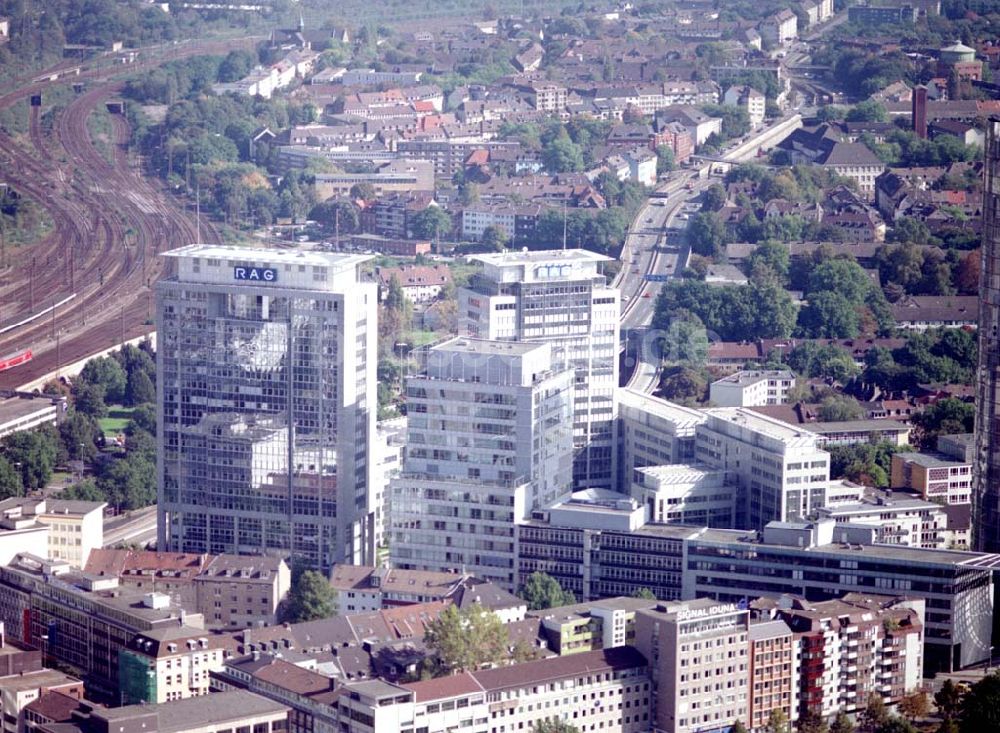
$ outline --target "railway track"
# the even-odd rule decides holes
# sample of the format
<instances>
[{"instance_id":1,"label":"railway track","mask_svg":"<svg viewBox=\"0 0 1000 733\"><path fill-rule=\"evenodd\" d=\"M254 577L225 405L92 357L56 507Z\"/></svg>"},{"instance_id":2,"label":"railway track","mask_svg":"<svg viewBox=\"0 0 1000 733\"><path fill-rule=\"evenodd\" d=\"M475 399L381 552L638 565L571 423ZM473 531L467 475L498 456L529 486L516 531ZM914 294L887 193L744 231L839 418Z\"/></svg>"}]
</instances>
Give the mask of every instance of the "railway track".
<instances>
[{"instance_id":1,"label":"railway track","mask_svg":"<svg viewBox=\"0 0 1000 733\"><path fill-rule=\"evenodd\" d=\"M131 164L128 152L130 129L125 117L112 115L110 161L95 146L86 123L95 110L120 91L122 67L82 68L74 80L88 79L89 88L58 112L50 134L43 128L40 108L31 107L27 140L0 132L0 159L4 160L6 182L37 202L52 220L53 230L18 258L8 257L10 266L0 272L0 324L17 323L58 301L69 299L49 314L0 335L0 354L30 347L35 355L31 362L0 374L0 388L14 388L124 340L150 332L152 287L163 271L158 252L194 240L197 229L189 214L156 182L142 177ZM168 48L175 58L224 51L256 42L247 38ZM39 81L45 74L0 97L0 109L43 91L52 81ZM163 59L151 58L123 69L131 73L161 63ZM220 241L217 231L203 223L201 229L204 241ZM66 161L62 167L54 163L58 158ZM61 64L56 74L68 68Z\"/></svg>"}]
</instances>

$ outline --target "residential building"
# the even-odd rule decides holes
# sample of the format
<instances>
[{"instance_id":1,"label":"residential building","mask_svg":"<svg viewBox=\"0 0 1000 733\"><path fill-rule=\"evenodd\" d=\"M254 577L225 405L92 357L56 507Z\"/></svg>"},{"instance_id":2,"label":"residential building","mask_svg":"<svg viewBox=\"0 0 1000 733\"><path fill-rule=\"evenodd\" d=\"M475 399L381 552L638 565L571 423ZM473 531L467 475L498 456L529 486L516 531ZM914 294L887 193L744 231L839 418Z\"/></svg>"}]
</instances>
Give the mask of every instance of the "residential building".
<instances>
[{"instance_id":1,"label":"residential building","mask_svg":"<svg viewBox=\"0 0 1000 733\"><path fill-rule=\"evenodd\" d=\"M462 208L462 239L470 241L480 241L485 230L490 227L496 227L505 233L509 239L516 243L531 238L543 208L536 204L517 205L502 203L492 204L478 203Z\"/></svg>"},{"instance_id":2,"label":"residential building","mask_svg":"<svg viewBox=\"0 0 1000 733\"><path fill-rule=\"evenodd\" d=\"M434 192L434 170L432 162L419 160L399 160L388 162L373 173L316 173L315 192L322 201L330 198L347 196L355 185L366 183L373 185L377 196L393 193Z\"/></svg>"},{"instance_id":3,"label":"residential building","mask_svg":"<svg viewBox=\"0 0 1000 733\"><path fill-rule=\"evenodd\" d=\"M855 181L860 192L869 199L874 198L876 178L885 171L886 166L864 143L835 143L816 160L819 164L840 175Z\"/></svg>"},{"instance_id":4,"label":"residential building","mask_svg":"<svg viewBox=\"0 0 1000 733\"><path fill-rule=\"evenodd\" d=\"M765 731L773 713L780 712L788 722L794 722L798 717L798 681L799 673L798 646L791 629L784 620L755 620L751 618L748 635L749 642L748 727L751 731Z\"/></svg>"},{"instance_id":5,"label":"residential building","mask_svg":"<svg viewBox=\"0 0 1000 733\"><path fill-rule=\"evenodd\" d=\"M18 674L0 677L0 730L4 733L21 733L25 728L27 707L48 692L58 692L77 699L83 698L84 692L83 682L59 670L42 668L39 664L38 668L23 671Z\"/></svg>"},{"instance_id":6,"label":"residential building","mask_svg":"<svg viewBox=\"0 0 1000 733\"><path fill-rule=\"evenodd\" d=\"M623 733L640 733L649 729L650 682L645 658L634 647L624 647L586 652L472 672L466 672L437 679L396 685L377 680L345 684L337 702L342 733L369 733L402 729L405 720L427 730L466 729L472 733L509 733L530 729L542 720L559 720L573 725L581 731L619 730Z\"/></svg>"},{"instance_id":7,"label":"residential building","mask_svg":"<svg viewBox=\"0 0 1000 733\"><path fill-rule=\"evenodd\" d=\"M551 343L553 369L572 368L575 373L573 404L574 486L580 488L591 486L610 488L615 476L615 393L618 383L618 354L620 309L618 288L610 287L598 267L610 258L587 251L575 250L521 251L472 256L484 267L472 276L469 286L459 290L459 311L465 332L477 338Z\"/></svg>"},{"instance_id":8,"label":"residential building","mask_svg":"<svg viewBox=\"0 0 1000 733\"><path fill-rule=\"evenodd\" d=\"M978 328L979 342L978 352L975 446L972 498L975 548L991 551L1000 550L1000 335L997 331L1000 326L1000 178L1000 118L991 118L988 123L984 157L986 164L983 192L983 227Z\"/></svg>"},{"instance_id":9,"label":"residential building","mask_svg":"<svg viewBox=\"0 0 1000 733\"><path fill-rule=\"evenodd\" d=\"M744 408L713 408L706 410L708 419L696 428L696 460L727 471L735 478L739 489L737 496L737 526L761 530L770 521L793 521L807 517L819 507L824 505L830 466L830 455L819 448L817 436L802 427L791 425Z\"/></svg>"},{"instance_id":10,"label":"residential building","mask_svg":"<svg viewBox=\"0 0 1000 733\"><path fill-rule=\"evenodd\" d=\"M905 297L891 306L892 315L899 328L909 330L922 331L932 328L973 328L977 326L981 304L978 296L926 296L913 295Z\"/></svg>"},{"instance_id":11,"label":"residential building","mask_svg":"<svg viewBox=\"0 0 1000 733\"><path fill-rule=\"evenodd\" d=\"M804 0L799 5L806 13L808 20L808 25L812 27L826 21L833 16L833 4L832 0Z\"/></svg>"},{"instance_id":12,"label":"residential building","mask_svg":"<svg viewBox=\"0 0 1000 733\"><path fill-rule=\"evenodd\" d=\"M529 101L536 110L550 114L557 114L565 110L567 99L567 88L552 82L542 80L531 82L527 87Z\"/></svg>"},{"instance_id":13,"label":"residential building","mask_svg":"<svg viewBox=\"0 0 1000 733\"><path fill-rule=\"evenodd\" d=\"M376 284L363 281L359 268L370 257L322 252L264 250L196 244L168 252L177 274L158 283L158 534L158 547L171 551L294 556L313 568L328 568L337 562L362 562L373 558L380 539L382 509L372 499L374 462L369 454L376 430Z\"/></svg>"},{"instance_id":14,"label":"residential building","mask_svg":"<svg viewBox=\"0 0 1000 733\"><path fill-rule=\"evenodd\" d=\"M939 436L937 444L938 453L896 453L892 456L890 484L894 489L909 489L917 492L923 499L946 505L962 505L971 503L973 468L971 452L973 435Z\"/></svg>"},{"instance_id":15,"label":"residential building","mask_svg":"<svg viewBox=\"0 0 1000 733\"><path fill-rule=\"evenodd\" d=\"M541 634L545 641L547 648L559 655L574 654L602 649L609 649L627 645L634 646L635 636L635 616L637 611L654 607L658 601L631 597L615 597L529 612L529 618L538 618L541 623Z\"/></svg>"},{"instance_id":16,"label":"residential building","mask_svg":"<svg viewBox=\"0 0 1000 733\"><path fill-rule=\"evenodd\" d=\"M677 464L644 467L635 469L631 487L631 496L648 510L648 521L656 523L672 523L727 528L735 526L737 486L734 478L725 471L702 465Z\"/></svg>"},{"instance_id":17,"label":"residential building","mask_svg":"<svg viewBox=\"0 0 1000 733\"><path fill-rule=\"evenodd\" d=\"M901 495L878 496L858 502L819 508L816 513L820 519L831 519L840 524L864 525L871 526L875 533L873 541L882 544L890 544L931 549L948 547L943 535L948 523L943 507L932 502Z\"/></svg>"},{"instance_id":18,"label":"residential building","mask_svg":"<svg viewBox=\"0 0 1000 733\"><path fill-rule=\"evenodd\" d=\"M130 640L126 647L118 651L119 702L123 705L161 703L209 694L211 672L220 669L228 651L235 646L231 638L224 635L209 635L201 631L182 626L174 626L154 629L138 634Z\"/></svg>"},{"instance_id":19,"label":"residential building","mask_svg":"<svg viewBox=\"0 0 1000 733\"><path fill-rule=\"evenodd\" d=\"M511 591L517 588L513 525L528 518L532 511L569 494L571 489L573 373L565 364L556 368L550 343L541 342L489 341L459 337L427 349L425 373L407 378L408 450L400 476L392 481L392 540L390 545L393 564L400 568L445 571L460 568Z\"/></svg>"},{"instance_id":20,"label":"residential building","mask_svg":"<svg viewBox=\"0 0 1000 733\"><path fill-rule=\"evenodd\" d=\"M797 17L794 12L786 8L770 16L761 22L759 29L763 39L774 45L782 45L795 40L798 36Z\"/></svg>"},{"instance_id":21,"label":"residential building","mask_svg":"<svg viewBox=\"0 0 1000 733\"><path fill-rule=\"evenodd\" d=\"M110 708L87 705L86 713L78 716L70 723L42 724L37 729L39 733L109 733L121 731L131 733L220 733L232 730L257 733L284 733L288 731L289 707L248 691L236 690L216 693L208 696L178 700L155 705L141 704Z\"/></svg>"},{"instance_id":22,"label":"residential building","mask_svg":"<svg viewBox=\"0 0 1000 733\"><path fill-rule=\"evenodd\" d=\"M20 507L16 506L0 513L0 565L7 565L20 553L27 552L42 558L48 558L50 546L51 527L38 521L37 517L33 515L23 516Z\"/></svg>"},{"instance_id":23,"label":"residential building","mask_svg":"<svg viewBox=\"0 0 1000 733\"><path fill-rule=\"evenodd\" d=\"M28 430L44 425L54 425L66 408L65 402L60 399L54 399L50 397L35 397L29 398L17 396L0 400L0 438L19 431Z\"/></svg>"},{"instance_id":24,"label":"residential building","mask_svg":"<svg viewBox=\"0 0 1000 733\"><path fill-rule=\"evenodd\" d=\"M735 720L747 721L748 715L749 687L749 612L735 603L719 603L707 598L690 601L658 604L654 609L637 610L635 624L635 647L648 661L654 692L651 698L652 729L664 733L693 733L711 730L727 730Z\"/></svg>"},{"instance_id":25,"label":"residential building","mask_svg":"<svg viewBox=\"0 0 1000 733\"><path fill-rule=\"evenodd\" d=\"M209 558L202 572L194 577L193 583L196 594L195 610L204 616L206 625L211 627L240 628L277 623L279 606L286 597L291 588L291 572L285 561L281 558L270 556L253 556L218 555Z\"/></svg>"},{"instance_id":26,"label":"residential building","mask_svg":"<svg viewBox=\"0 0 1000 733\"><path fill-rule=\"evenodd\" d=\"M850 526L829 520L813 523L771 523L761 533L736 530L705 529L695 533L683 543L683 598L713 597L722 602L738 602L764 595L775 599L785 593L813 601L831 600L851 591L860 594L898 594L927 602L924 638L924 673L961 668L980 663L989 656L992 621L993 570L1000 556L949 550L931 550L903 546L870 544L871 528L856 533Z\"/></svg>"},{"instance_id":27,"label":"residential building","mask_svg":"<svg viewBox=\"0 0 1000 733\"><path fill-rule=\"evenodd\" d=\"M721 127L722 119L717 117L711 117L696 107L688 105L672 105L656 112L656 122L658 129L666 124L674 122L681 124L688 132L697 147L704 144L712 134L721 134Z\"/></svg>"},{"instance_id":28,"label":"residential building","mask_svg":"<svg viewBox=\"0 0 1000 733\"><path fill-rule=\"evenodd\" d=\"M452 283L451 270L446 264L430 265L420 265L415 264L392 267L376 267L376 276L378 280L380 303L385 301L394 278L398 281L404 297L412 303L421 305L431 302L439 297L443 289Z\"/></svg>"},{"instance_id":29,"label":"residential building","mask_svg":"<svg viewBox=\"0 0 1000 733\"><path fill-rule=\"evenodd\" d=\"M723 99L725 105L737 107L747 112L751 126L756 128L763 124L766 114L766 99L764 94L747 85L735 85L726 90Z\"/></svg>"},{"instance_id":30,"label":"residential building","mask_svg":"<svg viewBox=\"0 0 1000 733\"><path fill-rule=\"evenodd\" d=\"M249 556L193 554L115 549L97 549L92 552L84 569L86 574L97 579L116 579L119 587L145 593L165 594L178 606L203 615L207 626L213 628L238 628L276 623L278 607L290 589L290 571L283 559L270 556Z\"/></svg>"},{"instance_id":31,"label":"residential building","mask_svg":"<svg viewBox=\"0 0 1000 733\"><path fill-rule=\"evenodd\" d=\"M342 614L377 611L386 608L446 600L459 603L465 594L479 598L481 602L506 620L514 621L522 619L527 607L522 600L490 583L462 573L415 570L385 567L338 565L331 572L330 584L338 592L338 611Z\"/></svg>"},{"instance_id":32,"label":"residential building","mask_svg":"<svg viewBox=\"0 0 1000 733\"><path fill-rule=\"evenodd\" d=\"M902 5L892 6L867 4L851 5L848 9L848 18L849 22L862 26L896 25L915 22L918 14L917 8L912 5Z\"/></svg>"},{"instance_id":33,"label":"residential building","mask_svg":"<svg viewBox=\"0 0 1000 733\"><path fill-rule=\"evenodd\" d=\"M787 402L787 392L795 386L795 374L788 370L747 370L734 373L714 382L710 386L710 401L719 407L746 407L781 404Z\"/></svg>"},{"instance_id":34,"label":"residential building","mask_svg":"<svg viewBox=\"0 0 1000 733\"><path fill-rule=\"evenodd\" d=\"M793 710L790 721L810 713L829 720L840 710L850 714L864 710L871 695L877 695L888 707L897 704L906 695L920 689L922 682L922 660L925 602L903 596L848 593L841 598L812 603L799 598L783 597L775 602L763 599L754 602L752 607L785 623L792 632L797 650L797 689L792 693L799 706Z\"/></svg>"}]
</instances>

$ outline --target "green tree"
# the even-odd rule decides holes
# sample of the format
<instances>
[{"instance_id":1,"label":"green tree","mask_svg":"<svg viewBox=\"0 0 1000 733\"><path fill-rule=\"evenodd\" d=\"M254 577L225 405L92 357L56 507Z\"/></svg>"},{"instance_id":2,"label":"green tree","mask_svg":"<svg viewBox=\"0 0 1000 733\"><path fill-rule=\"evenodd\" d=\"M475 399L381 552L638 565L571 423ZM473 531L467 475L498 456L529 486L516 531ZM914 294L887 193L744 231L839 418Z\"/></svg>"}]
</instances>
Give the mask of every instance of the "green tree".
<instances>
[{"instance_id":1,"label":"green tree","mask_svg":"<svg viewBox=\"0 0 1000 733\"><path fill-rule=\"evenodd\" d=\"M819 714L813 710L809 710L799 717L796 726L796 733L830 733L830 730L825 719Z\"/></svg>"},{"instance_id":2,"label":"green tree","mask_svg":"<svg viewBox=\"0 0 1000 733\"><path fill-rule=\"evenodd\" d=\"M853 338L858 335L860 327L857 306L841 293L834 290L821 290L809 295L808 302L799 312L798 325L805 336L815 338Z\"/></svg>"},{"instance_id":3,"label":"green tree","mask_svg":"<svg viewBox=\"0 0 1000 733\"><path fill-rule=\"evenodd\" d=\"M666 399L688 405L692 405L702 401L708 388L708 382L700 371L686 367L663 370L660 383L660 394Z\"/></svg>"},{"instance_id":4,"label":"green tree","mask_svg":"<svg viewBox=\"0 0 1000 733\"><path fill-rule=\"evenodd\" d=\"M875 729L876 733L916 733L916 730L910 722L898 716L892 716L882 723Z\"/></svg>"},{"instance_id":5,"label":"green tree","mask_svg":"<svg viewBox=\"0 0 1000 733\"><path fill-rule=\"evenodd\" d=\"M498 226L492 225L484 229L481 236L481 242L488 251L502 252L508 245L510 239L505 230Z\"/></svg>"},{"instance_id":6,"label":"green tree","mask_svg":"<svg viewBox=\"0 0 1000 733\"><path fill-rule=\"evenodd\" d=\"M845 349L834 344L821 344L815 341L808 340L798 344L786 354L785 360L788 365L799 374L808 378L820 377L826 379L830 379L845 383L858 373L858 369L852 355Z\"/></svg>"},{"instance_id":7,"label":"green tree","mask_svg":"<svg viewBox=\"0 0 1000 733\"><path fill-rule=\"evenodd\" d=\"M776 708L771 710L766 729L767 733L791 733L790 726L787 716L781 709Z\"/></svg>"},{"instance_id":8,"label":"green tree","mask_svg":"<svg viewBox=\"0 0 1000 733\"><path fill-rule=\"evenodd\" d=\"M4 499L23 495L23 489L22 478L18 471L7 458L0 456L0 499Z\"/></svg>"},{"instance_id":9,"label":"green tree","mask_svg":"<svg viewBox=\"0 0 1000 733\"><path fill-rule=\"evenodd\" d=\"M389 309L400 311L404 310L407 302L400 279L397 274L393 274L391 278L385 299L385 307Z\"/></svg>"},{"instance_id":10,"label":"green tree","mask_svg":"<svg viewBox=\"0 0 1000 733\"><path fill-rule=\"evenodd\" d=\"M374 185L369 182L361 182L353 185L350 190L350 199L357 200L370 201L376 199L376 191Z\"/></svg>"},{"instance_id":11,"label":"green tree","mask_svg":"<svg viewBox=\"0 0 1000 733\"><path fill-rule=\"evenodd\" d=\"M17 432L4 437L0 443L3 453L10 465L19 471L22 485L25 489L32 490L44 487L50 479L58 456L58 439L53 429L38 429Z\"/></svg>"},{"instance_id":12,"label":"green tree","mask_svg":"<svg viewBox=\"0 0 1000 733\"><path fill-rule=\"evenodd\" d=\"M124 456L104 463L97 478L97 486L117 510L132 510L149 506L155 503L157 499L155 458L152 451L138 448L131 450Z\"/></svg>"},{"instance_id":13,"label":"green tree","mask_svg":"<svg viewBox=\"0 0 1000 733\"><path fill-rule=\"evenodd\" d=\"M675 169L675 157L672 148L666 145L660 145L656 147L657 163L657 176L659 177Z\"/></svg>"},{"instance_id":14,"label":"green tree","mask_svg":"<svg viewBox=\"0 0 1000 733\"><path fill-rule=\"evenodd\" d=\"M79 375L79 381L102 387L104 391L103 399L110 403L119 404L123 402L126 388L127 376L125 371L116 359L109 357L98 357L88 361Z\"/></svg>"},{"instance_id":15,"label":"green tree","mask_svg":"<svg viewBox=\"0 0 1000 733\"><path fill-rule=\"evenodd\" d=\"M666 331L661 347L661 358L664 362L673 363L680 363L697 366L703 366L707 360L709 342L706 328L697 315L685 310L677 310Z\"/></svg>"},{"instance_id":16,"label":"green tree","mask_svg":"<svg viewBox=\"0 0 1000 733\"><path fill-rule=\"evenodd\" d=\"M650 589L646 587L642 587L633 592L632 597L634 598L646 600L656 601L657 599L654 593Z\"/></svg>"},{"instance_id":17,"label":"green tree","mask_svg":"<svg viewBox=\"0 0 1000 733\"><path fill-rule=\"evenodd\" d=\"M717 214L703 211L696 214L689 219L686 229L686 237L694 253L717 260L721 259L728 241L729 237L724 224Z\"/></svg>"},{"instance_id":18,"label":"green tree","mask_svg":"<svg viewBox=\"0 0 1000 733\"><path fill-rule=\"evenodd\" d=\"M846 115L846 121L851 122L886 122L890 120L886 109L881 103L871 100L864 100L851 108Z\"/></svg>"},{"instance_id":19,"label":"green tree","mask_svg":"<svg viewBox=\"0 0 1000 733\"><path fill-rule=\"evenodd\" d=\"M438 206L428 206L427 208L415 214L412 219L412 231L415 236L425 239L437 239L448 234L452 226L452 221L448 214Z\"/></svg>"},{"instance_id":20,"label":"green tree","mask_svg":"<svg viewBox=\"0 0 1000 733\"><path fill-rule=\"evenodd\" d=\"M727 194L725 189L720 183L713 183L702 195L702 206L704 210L715 212L720 210L726 204L727 198Z\"/></svg>"},{"instance_id":21,"label":"green tree","mask_svg":"<svg viewBox=\"0 0 1000 733\"><path fill-rule=\"evenodd\" d=\"M910 420L919 428L920 434L919 443L930 450L936 442L937 436L943 434L966 433L972 432L975 415L975 406L954 398L947 398L938 401L913 416Z\"/></svg>"},{"instance_id":22,"label":"green tree","mask_svg":"<svg viewBox=\"0 0 1000 733\"><path fill-rule=\"evenodd\" d=\"M564 132L546 144L542 152L542 162L546 169L551 173L576 172L584 169L584 159L581 147L570 139L569 135Z\"/></svg>"},{"instance_id":23,"label":"green tree","mask_svg":"<svg viewBox=\"0 0 1000 733\"><path fill-rule=\"evenodd\" d=\"M747 730L744 724L741 720L737 719L733 723L730 729L729 733L747 733Z\"/></svg>"},{"instance_id":24,"label":"green tree","mask_svg":"<svg viewBox=\"0 0 1000 733\"><path fill-rule=\"evenodd\" d=\"M508 635L500 619L491 611L478 604L473 604L461 610L452 604L442 611L439 617L426 625L424 642L433 655L441 672L447 674L462 671L472 671L487 665L495 665L509 658L508 645Z\"/></svg>"},{"instance_id":25,"label":"green tree","mask_svg":"<svg viewBox=\"0 0 1000 733\"><path fill-rule=\"evenodd\" d=\"M125 398L126 403L131 406L136 406L155 403L156 399L156 389L148 374L142 370L137 369L130 372L128 376Z\"/></svg>"},{"instance_id":26,"label":"green tree","mask_svg":"<svg viewBox=\"0 0 1000 733\"><path fill-rule=\"evenodd\" d=\"M830 728L830 733L855 733L855 726L850 717L843 710L839 710Z\"/></svg>"},{"instance_id":27,"label":"green tree","mask_svg":"<svg viewBox=\"0 0 1000 733\"><path fill-rule=\"evenodd\" d=\"M144 404L139 406L132 412L130 420L125 429L125 434L129 436L133 436L139 431L143 431L151 436L155 436L157 431L156 412L155 406L151 404Z\"/></svg>"},{"instance_id":28,"label":"green tree","mask_svg":"<svg viewBox=\"0 0 1000 733\"><path fill-rule=\"evenodd\" d=\"M925 718L929 713L929 704L927 694L921 690L916 690L905 696L899 703L898 706L899 713L908 720L913 721Z\"/></svg>"},{"instance_id":29,"label":"green tree","mask_svg":"<svg viewBox=\"0 0 1000 733\"><path fill-rule=\"evenodd\" d=\"M532 729L533 733L579 733L579 729L575 726L563 720L551 719L545 719L535 723Z\"/></svg>"},{"instance_id":30,"label":"green tree","mask_svg":"<svg viewBox=\"0 0 1000 733\"><path fill-rule=\"evenodd\" d=\"M107 498L99 488L93 479L86 479L63 490L59 495L61 499L83 501L106 502Z\"/></svg>"},{"instance_id":31,"label":"green tree","mask_svg":"<svg viewBox=\"0 0 1000 733\"><path fill-rule=\"evenodd\" d=\"M831 395L823 400L819 409L819 419L826 422L848 421L860 419L863 415L863 411L859 403L852 397L845 395Z\"/></svg>"},{"instance_id":32,"label":"green tree","mask_svg":"<svg viewBox=\"0 0 1000 733\"><path fill-rule=\"evenodd\" d=\"M97 456L99 451L97 444L101 431L95 420L90 416L72 409L58 425L58 432L63 446L68 457L73 460L93 461Z\"/></svg>"},{"instance_id":33,"label":"green tree","mask_svg":"<svg viewBox=\"0 0 1000 733\"><path fill-rule=\"evenodd\" d=\"M951 679L946 679L941 687L934 695L934 704L944 721L953 721L957 719L961 710L962 696L962 692L954 683Z\"/></svg>"},{"instance_id":34,"label":"green tree","mask_svg":"<svg viewBox=\"0 0 1000 733\"><path fill-rule=\"evenodd\" d=\"M290 591L287 603L286 619L292 623L297 623L328 618L337 613L337 594L327 578L322 573L312 570L305 570L298 575Z\"/></svg>"},{"instance_id":35,"label":"green tree","mask_svg":"<svg viewBox=\"0 0 1000 733\"><path fill-rule=\"evenodd\" d=\"M574 604L576 599L573 593L563 589L556 579L545 573L537 571L530 575L526 582L519 591L518 595L527 602L530 610L540 610Z\"/></svg>"},{"instance_id":36,"label":"green tree","mask_svg":"<svg viewBox=\"0 0 1000 733\"><path fill-rule=\"evenodd\" d=\"M764 270L773 274L779 284L786 284L790 268L790 256L788 247L783 243L773 240L767 240L758 244L747 260L749 275L755 279L760 279Z\"/></svg>"},{"instance_id":37,"label":"green tree","mask_svg":"<svg viewBox=\"0 0 1000 733\"><path fill-rule=\"evenodd\" d=\"M105 400L105 390L101 384L82 381L74 385L74 405L76 410L95 419L99 419L107 416L108 410Z\"/></svg>"},{"instance_id":38,"label":"green tree","mask_svg":"<svg viewBox=\"0 0 1000 733\"><path fill-rule=\"evenodd\" d=\"M858 717L860 728L866 733L876 733L879 727L889 720L889 713L885 705L883 698L878 694L873 692L869 694L865 707L860 713Z\"/></svg>"},{"instance_id":39,"label":"green tree","mask_svg":"<svg viewBox=\"0 0 1000 733\"><path fill-rule=\"evenodd\" d=\"M971 686L969 690L962 699L960 717L960 728L963 733L975 733L1000 730L1000 671L995 671Z\"/></svg>"}]
</instances>

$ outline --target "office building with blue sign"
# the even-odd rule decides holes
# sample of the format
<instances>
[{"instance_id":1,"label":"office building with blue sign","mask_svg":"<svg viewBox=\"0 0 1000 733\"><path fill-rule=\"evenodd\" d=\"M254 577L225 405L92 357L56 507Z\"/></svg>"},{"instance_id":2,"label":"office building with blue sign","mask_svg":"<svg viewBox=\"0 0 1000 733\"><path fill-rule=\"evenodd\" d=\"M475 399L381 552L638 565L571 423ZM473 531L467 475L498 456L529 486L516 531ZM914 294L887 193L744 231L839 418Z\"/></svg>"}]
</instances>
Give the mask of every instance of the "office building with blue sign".
<instances>
[{"instance_id":1,"label":"office building with blue sign","mask_svg":"<svg viewBox=\"0 0 1000 733\"><path fill-rule=\"evenodd\" d=\"M166 253L176 272L157 285L158 373L158 547L169 551L281 555L319 569L338 563L372 563L382 525L380 488L373 484L373 446L376 410L377 295L374 283L362 281L359 268L367 256L242 248L195 244Z\"/></svg>"}]
</instances>

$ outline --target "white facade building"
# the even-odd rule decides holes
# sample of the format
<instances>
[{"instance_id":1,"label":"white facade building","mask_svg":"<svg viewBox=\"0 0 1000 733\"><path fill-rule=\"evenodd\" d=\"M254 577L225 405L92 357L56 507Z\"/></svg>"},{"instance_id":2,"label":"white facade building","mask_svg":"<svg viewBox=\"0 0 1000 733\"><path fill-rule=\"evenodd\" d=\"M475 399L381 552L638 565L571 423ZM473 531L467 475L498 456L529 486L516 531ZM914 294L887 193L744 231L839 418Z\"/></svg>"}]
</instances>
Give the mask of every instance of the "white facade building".
<instances>
[{"instance_id":1,"label":"white facade building","mask_svg":"<svg viewBox=\"0 0 1000 733\"><path fill-rule=\"evenodd\" d=\"M829 518L840 524L847 524L871 526L875 533L874 541L883 544L891 544L932 549L947 547L947 516L943 508L934 502L899 496L888 498L880 496L875 499L832 507L823 507L816 510L819 518Z\"/></svg>"},{"instance_id":2,"label":"white facade building","mask_svg":"<svg viewBox=\"0 0 1000 733\"><path fill-rule=\"evenodd\" d=\"M486 341L459 337L428 349L425 374L407 379L408 447L401 475L392 482L392 563L399 568L446 571L460 568L511 591L517 586L513 524L528 518L531 511L568 495L571 489L573 372L565 367L554 369L551 344Z\"/></svg>"},{"instance_id":3,"label":"white facade building","mask_svg":"<svg viewBox=\"0 0 1000 733\"><path fill-rule=\"evenodd\" d=\"M157 285L158 465L159 476L158 547L173 552L291 555L315 568L328 568L336 562L370 563L381 538L382 508L374 502L376 382L377 295L375 283L362 281L360 267L369 257L321 252L297 252L192 244L169 253L177 272Z\"/></svg>"},{"instance_id":4,"label":"white facade building","mask_svg":"<svg viewBox=\"0 0 1000 733\"><path fill-rule=\"evenodd\" d=\"M620 457L621 471L620 486L627 486L631 483L634 469L642 467L693 462L695 457L695 437L696 427L708 419L705 412L684 406L628 388L622 388L617 391Z\"/></svg>"},{"instance_id":5,"label":"white facade building","mask_svg":"<svg viewBox=\"0 0 1000 733\"><path fill-rule=\"evenodd\" d=\"M787 370L748 370L734 373L714 382L710 385L710 401L720 407L748 407L784 404L787 400L787 392L795 386L795 374Z\"/></svg>"},{"instance_id":6,"label":"white facade building","mask_svg":"<svg viewBox=\"0 0 1000 733\"><path fill-rule=\"evenodd\" d=\"M757 128L763 123L766 115L766 98L764 94L749 86L737 85L726 90L723 100L724 105L737 107L746 110L752 127Z\"/></svg>"},{"instance_id":7,"label":"white facade building","mask_svg":"<svg viewBox=\"0 0 1000 733\"><path fill-rule=\"evenodd\" d=\"M554 369L571 368L575 373L575 390L572 422L575 454L573 478L577 487L610 487L615 477L614 423L616 414L615 393L618 383L618 355L620 310L618 289L609 286L599 267L610 258L585 250L553 250L479 255L470 258L484 265L482 271L473 276L468 287L459 290L459 310L465 332L476 338L551 343Z\"/></svg>"},{"instance_id":8,"label":"white facade building","mask_svg":"<svg viewBox=\"0 0 1000 733\"><path fill-rule=\"evenodd\" d=\"M648 509L648 521L656 523L676 523L725 528L734 527L737 490L735 482L725 471L702 465L673 465L653 466L635 469L631 489L631 496Z\"/></svg>"},{"instance_id":9,"label":"white facade building","mask_svg":"<svg viewBox=\"0 0 1000 733\"><path fill-rule=\"evenodd\" d=\"M705 411L709 418L696 429L696 458L700 462L729 471L736 479L740 489L737 506L737 527L761 529L770 521L794 521L807 517L817 508L825 505L825 496L829 481L830 455L817 447L818 435L744 408L713 408Z\"/></svg>"}]
</instances>

